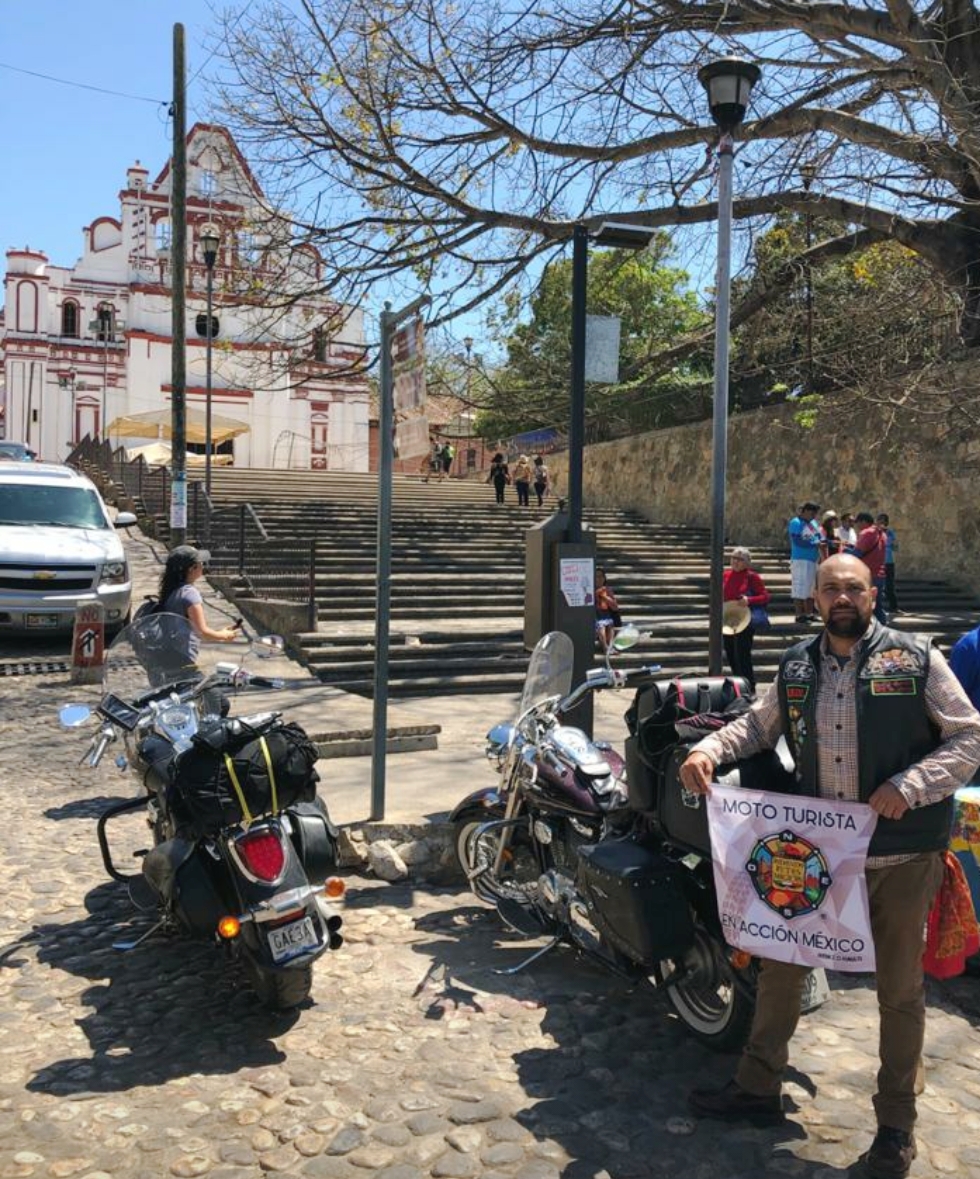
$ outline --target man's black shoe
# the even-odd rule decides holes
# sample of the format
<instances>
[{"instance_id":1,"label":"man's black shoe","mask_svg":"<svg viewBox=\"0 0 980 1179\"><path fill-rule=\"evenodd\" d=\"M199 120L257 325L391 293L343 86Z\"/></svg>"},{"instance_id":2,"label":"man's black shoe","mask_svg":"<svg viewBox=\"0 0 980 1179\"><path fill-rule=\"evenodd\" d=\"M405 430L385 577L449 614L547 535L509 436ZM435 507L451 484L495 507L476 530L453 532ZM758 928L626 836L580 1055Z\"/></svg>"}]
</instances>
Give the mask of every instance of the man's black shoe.
<instances>
[{"instance_id":1,"label":"man's black shoe","mask_svg":"<svg viewBox=\"0 0 980 1179\"><path fill-rule=\"evenodd\" d=\"M785 1121L780 1095L758 1095L747 1092L733 1080L721 1089L695 1089L688 1096L689 1108L698 1116L729 1122L746 1122L759 1127L780 1125Z\"/></svg>"},{"instance_id":2,"label":"man's black shoe","mask_svg":"<svg viewBox=\"0 0 980 1179\"><path fill-rule=\"evenodd\" d=\"M917 1155L915 1140L911 1133L886 1126L880 1126L871 1147L861 1158L867 1176L871 1179L904 1179L909 1174L912 1162Z\"/></svg>"}]
</instances>

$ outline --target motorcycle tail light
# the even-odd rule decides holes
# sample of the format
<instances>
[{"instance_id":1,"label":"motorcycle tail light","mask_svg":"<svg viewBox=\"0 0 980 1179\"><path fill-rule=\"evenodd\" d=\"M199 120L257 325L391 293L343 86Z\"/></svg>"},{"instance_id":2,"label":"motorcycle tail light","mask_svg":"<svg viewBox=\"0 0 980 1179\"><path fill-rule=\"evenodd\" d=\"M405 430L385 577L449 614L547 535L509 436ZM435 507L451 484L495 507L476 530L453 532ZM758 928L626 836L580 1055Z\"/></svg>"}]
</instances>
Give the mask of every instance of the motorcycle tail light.
<instances>
[{"instance_id":1,"label":"motorcycle tail light","mask_svg":"<svg viewBox=\"0 0 980 1179\"><path fill-rule=\"evenodd\" d=\"M729 954L729 961L732 967L736 970L742 970L748 967L752 961L752 955L746 951L740 950L732 950Z\"/></svg>"},{"instance_id":2,"label":"motorcycle tail light","mask_svg":"<svg viewBox=\"0 0 980 1179\"><path fill-rule=\"evenodd\" d=\"M340 877L328 877L323 886L323 891L326 897L330 899L338 899L344 896L346 888L345 882Z\"/></svg>"},{"instance_id":3,"label":"motorcycle tail light","mask_svg":"<svg viewBox=\"0 0 980 1179\"><path fill-rule=\"evenodd\" d=\"M248 871L259 880L272 883L279 879L285 866L285 852L281 840L277 834L270 830L259 830L246 833L238 837L235 842L236 849Z\"/></svg>"}]
</instances>

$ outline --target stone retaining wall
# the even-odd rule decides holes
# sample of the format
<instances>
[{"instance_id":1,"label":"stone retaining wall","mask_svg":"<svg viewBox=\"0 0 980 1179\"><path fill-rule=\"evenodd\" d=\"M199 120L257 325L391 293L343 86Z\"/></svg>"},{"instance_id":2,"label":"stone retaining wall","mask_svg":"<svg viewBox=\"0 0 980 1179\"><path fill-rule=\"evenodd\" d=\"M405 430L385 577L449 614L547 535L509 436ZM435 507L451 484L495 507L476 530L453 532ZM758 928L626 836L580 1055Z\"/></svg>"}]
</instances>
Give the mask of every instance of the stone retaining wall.
<instances>
[{"instance_id":1,"label":"stone retaining wall","mask_svg":"<svg viewBox=\"0 0 980 1179\"><path fill-rule=\"evenodd\" d=\"M899 435L874 448L867 441L881 436L875 407L850 422L837 417L829 406L821 408L816 426L807 430L793 419L798 407L787 404L731 417L729 435L726 528L730 543L786 545L786 523L803 499L812 498L838 511L888 511L899 538L898 575L942 579L970 592L980 589L980 435L941 439L948 422L918 429L918 453L911 454ZM588 446L584 455L584 500L586 507L635 509L655 522L710 527L711 421ZM567 492L567 455L554 453L547 460L557 494Z\"/></svg>"}]
</instances>

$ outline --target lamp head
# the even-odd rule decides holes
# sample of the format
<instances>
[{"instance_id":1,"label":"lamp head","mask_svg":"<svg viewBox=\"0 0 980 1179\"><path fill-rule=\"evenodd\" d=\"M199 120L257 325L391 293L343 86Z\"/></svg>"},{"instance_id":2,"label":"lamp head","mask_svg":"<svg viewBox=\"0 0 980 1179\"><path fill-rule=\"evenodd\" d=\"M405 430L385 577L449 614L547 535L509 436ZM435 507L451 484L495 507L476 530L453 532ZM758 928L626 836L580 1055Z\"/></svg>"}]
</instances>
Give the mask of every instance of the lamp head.
<instances>
[{"instance_id":1,"label":"lamp head","mask_svg":"<svg viewBox=\"0 0 980 1179\"><path fill-rule=\"evenodd\" d=\"M214 264L220 243L220 229L214 222L206 222L199 231L199 239L206 264L210 269Z\"/></svg>"},{"instance_id":2,"label":"lamp head","mask_svg":"<svg viewBox=\"0 0 980 1179\"><path fill-rule=\"evenodd\" d=\"M616 248L640 251L648 248L658 233L657 229L642 225L609 221L601 223L597 230L590 234L591 240L597 244Z\"/></svg>"},{"instance_id":3,"label":"lamp head","mask_svg":"<svg viewBox=\"0 0 980 1179\"><path fill-rule=\"evenodd\" d=\"M707 92L710 111L714 121L723 132L731 132L743 121L753 88L761 76L761 69L752 63L738 57L725 57L706 64L698 72L698 77Z\"/></svg>"}]
</instances>

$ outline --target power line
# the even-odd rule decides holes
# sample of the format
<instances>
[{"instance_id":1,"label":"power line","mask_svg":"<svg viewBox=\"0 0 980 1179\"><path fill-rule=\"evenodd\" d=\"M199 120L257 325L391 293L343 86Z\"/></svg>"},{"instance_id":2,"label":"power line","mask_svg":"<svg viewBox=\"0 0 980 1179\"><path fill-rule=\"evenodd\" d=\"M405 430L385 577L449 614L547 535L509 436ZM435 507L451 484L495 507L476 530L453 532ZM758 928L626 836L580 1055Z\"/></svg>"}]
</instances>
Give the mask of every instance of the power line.
<instances>
[{"instance_id":1,"label":"power line","mask_svg":"<svg viewBox=\"0 0 980 1179\"><path fill-rule=\"evenodd\" d=\"M0 68L52 82L77 88L136 101L147 102L155 105L166 106L169 100L162 100L108 89L93 85L53 76L15 66L4 62L0 62Z\"/></svg>"}]
</instances>

